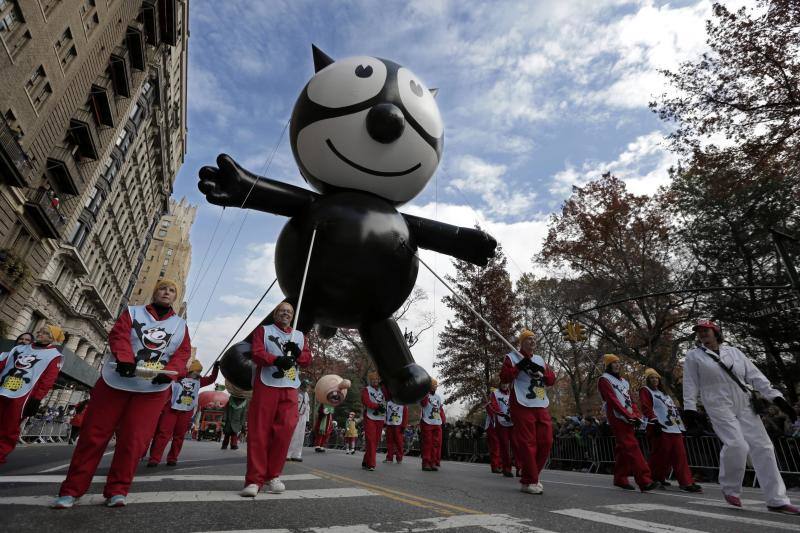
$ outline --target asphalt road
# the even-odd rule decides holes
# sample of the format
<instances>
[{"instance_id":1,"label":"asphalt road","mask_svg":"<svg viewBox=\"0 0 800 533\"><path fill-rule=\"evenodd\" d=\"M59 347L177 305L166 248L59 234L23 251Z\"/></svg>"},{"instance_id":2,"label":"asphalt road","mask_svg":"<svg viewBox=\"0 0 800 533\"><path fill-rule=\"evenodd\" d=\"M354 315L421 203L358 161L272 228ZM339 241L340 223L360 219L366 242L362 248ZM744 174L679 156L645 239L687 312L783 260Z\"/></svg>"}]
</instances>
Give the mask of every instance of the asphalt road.
<instances>
[{"instance_id":1,"label":"asphalt road","mask_svg":"<svg viewBox=\"0 0 800 533\"><path fill-rule=\"evenodd\" d=\"M673 488L648 494L626 492L612 486L610 476L548 470L541 477L546 491L542 496L520 493L518 480L489 473L489 466L446 461L439 472L421 472L419 458L407 457L402 465L379 463L374 473L360 469L361 454L350 456L336 450L319 455L307 448L303 463L288 463L283 473L287 491L280 495L262 493L254 500L241 498L236 494L243 484L245 449L220 451L218 443L186 441L178 466L149 469L141 465L126 508L109 509L102 506L102 481L112 456L105 456L89 493L73 509L56 511L48 508L66 471L72 447L64 445L37 445L18 448L0 468L0 514L4 532L110 531L116 533L148 531L193 532L226 531L313 532L338 533L442 531L549 532L611 531L622 530L681 533L698 532L800 531L800 518L766 512L759 489L745 489L743 510L726 506L716 485L706 484L704 495L688 495Z\"/></svg>"}]
</instances>

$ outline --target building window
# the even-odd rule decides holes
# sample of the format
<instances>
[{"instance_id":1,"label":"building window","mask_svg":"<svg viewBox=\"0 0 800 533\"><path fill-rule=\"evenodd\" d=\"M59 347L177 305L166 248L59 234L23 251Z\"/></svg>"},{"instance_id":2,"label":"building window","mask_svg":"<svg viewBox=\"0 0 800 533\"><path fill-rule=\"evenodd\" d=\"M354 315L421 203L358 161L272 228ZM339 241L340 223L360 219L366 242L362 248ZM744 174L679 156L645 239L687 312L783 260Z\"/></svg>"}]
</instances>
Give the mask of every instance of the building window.
<instances>
[{"instance_id":1,"label":"building window","mask_svg":"<svg viewBox=\"0 0 800 533\"><path fill-rule=\"evenodd\" d=\"M162 227L166 228L170 226L171 224L172 223L168 220L165 220L161 222Z\"/></svg>"},{"instance_id":2,"label":"building window","mask_svg":"<svg viewBox=\"0 0 800 533\"><path fill-rule=\"evenodd\" d=\"M132 109L129 115L129 119L138 127L142 120L143 113L144 109L142 105L137 102Z\"/></svg>"},{"instance_id":3,"label":"building window","mask_svg":"<svg viewBox=\"0 0 800 533\"><path fill-rule=\"evenodd\" d=\"M13 58L25 44L31 40L31 35L30 31L24 29L25 22L17 1L0 0L0 36L6 45Z\"/></svg>"},{"instance_id":4,"label":"building window","mask_svg":"<svg viewBox=\"0 0 800 533\"><path fill-rule=\"evenodd\" d=\"M88 235L88 226L84 221L79 220L75 229L69 239L70 243L80 250L86 239Z\"/></svg>"},{"instance_id":5,"label":"building window","mask_svg":"<svg viewBox=\"0 0 800 533\"><path fill-rule=\"evenodd\" d=\"M48 16L52 11L55 6L60 3L61 0L40 0L40 3L45 16Z\"/></svg>"},{"instance_id":6,"label":"building window","mask_svg":"<svg viewBox=\"0 0 800 533\"><path fill-rule=\"evenodd\" d=\"M104 195L102 191L99 187L95 187L91 195L87 200L85 204L86 209L96 216L101 206L104 199Z\"/></svg>"},{"instance_id":7,"label":"building window","mask_svg":"<svg viewBox=\"0 0 800 533\"><path fill-rule=\"evenodd\" d=\"M115 144L123 154L126 154L132 142L130 133L127 129L123 128L116 140Z\"/></svg>"},{"instance_id":8,"label":"building window","mask_svg":"<svg viewBox=\"0 0 800 533\"><path fill-rule=\"evenodd\" d=\"M60 62L64 71L77 55L77 51L74 42L73 36L70 28L67 28L60 37L54 44L56 54L60 61Z\"/></svg>"},{"instance_id":9,"label":"building window","mask_svg":"<svg viewBox=\"0 0 800 533\"><path fill-rule=\"evenodd\" d=\"M167 231L165 230L159 230L158 235L160 237L166 237L167 233Z\"/></svg>"},{"instance_id":10,"label":"building window","mask_svg":"<svg viewBox=\"0 0 800 533\"><path fill-rule=\"evenodd\" d=\"M52 89L47 79L46 72L41 64L32 73L25 85L26 92L35 108L38 112L52 93Z\"/></svg>"},{"instance_id":11,"label":"building window","mask_svg":"<svg viewBox=\"0 0 800 533\"><path fill-rule=\"evenodd\" d=\"M11 130L15 139L18 141L24 137L24 132L16 116L11 109L8 109L4 115L5 121L8 126Z\"/></svg>"},{"instance_id":12,"label":"building window","mask_svg":"<svg viewBox=\"0 0 800 533\"><path fill-rule=\"evenodd\" d=\"M167 253L166 251L167 256L172 256L173 252L173 249L167 249Z\"/></svg>"},{"instance_id":13,"label":"building window","mask_svg":"<svg viewBox=\"0 0 800 533\"><path fill-rule=\"evenodd\" d=\"M80 8L80 13L82 21L87 37L89 36L99 23L99 18L96 9L96 4L95 0L83 0L82 4Z\"/></svg>"},{"instance_id":14,"label":"building window","mask_svg":"<svg viewBox=\"0 0 800 533\"><path fill-rule=\"evenodd\" d=\"M103 177L109 184L113 184L115 178L119 170L120 165L117 159L113 157L109 157L109 158L105 164L105 168L103 172Z\"/></svg>"},{"instance_id":15,"label":"building window","mask_svg":"<svg viewBox=\"0 0 800 533\"><path fill-rule=\"evenodd\" d=\"M28 324L25 331L30 332L35 332L40 324L45 320L45 317L38 313L39 312L34 311Z\"/></svg>"},{"instance_id":16,"label":"building window","mask_svg":"<svg viewBox=\"0 0 800 533\"><path fill-rule=\"evenodd\" d=\"M11 250L19 257L26 258L32 247L33 241L29 232L23 228L20 229L13 241L11 245Z\"/></svg>"}]
</instances>

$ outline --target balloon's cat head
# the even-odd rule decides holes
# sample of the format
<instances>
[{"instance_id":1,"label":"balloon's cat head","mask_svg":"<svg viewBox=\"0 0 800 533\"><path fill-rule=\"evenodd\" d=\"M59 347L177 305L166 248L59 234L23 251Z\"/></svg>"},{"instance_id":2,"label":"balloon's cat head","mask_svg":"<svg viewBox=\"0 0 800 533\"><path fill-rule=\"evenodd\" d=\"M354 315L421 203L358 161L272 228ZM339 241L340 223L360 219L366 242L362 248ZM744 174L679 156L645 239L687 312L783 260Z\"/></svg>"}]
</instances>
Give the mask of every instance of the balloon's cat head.
<instances>
[{"instance_id":1,"label":"balloon's cat head","mask_svg":"<svg viewBox=\"0 0 800 533\"><path fill-rule=\"evenodd\" d=\"M409 201L423 189L437 168L443 149L443 124L435 99L436 89L429 90L419 78L408 69L388 60L367 56L352 57L335 61L313 46L315 74L304 88L295 105L291 121L291 145L295 159L305 180L322 193L346 189L370 192L396 205Z\"/></svg>"}]
</instances>

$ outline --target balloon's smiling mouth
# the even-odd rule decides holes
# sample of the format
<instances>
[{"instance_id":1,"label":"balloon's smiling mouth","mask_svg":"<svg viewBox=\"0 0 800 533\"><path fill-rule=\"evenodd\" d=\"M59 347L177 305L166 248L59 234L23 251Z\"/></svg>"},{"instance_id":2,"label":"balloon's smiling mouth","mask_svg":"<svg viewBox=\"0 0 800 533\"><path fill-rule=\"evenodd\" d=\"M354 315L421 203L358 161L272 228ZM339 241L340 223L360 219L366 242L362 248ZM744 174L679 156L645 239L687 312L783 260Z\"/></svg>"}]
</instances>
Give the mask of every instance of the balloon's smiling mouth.
<instances>
[{"instance_id":1,"label":"balloon's smiling mouth","mask_svg":"<svg viewBox=\"0 0 800 533\"><path fill-rule=\"evenodd\" d=\"M352 167L360 171L377 176L388 177L396 177L406 175L416 170L421 167L421 163L419 163L406 170L398 172L388 172L369 169L350 160L341 154L335 147L330 139L326 139L326 144L337 157Z\"/></svg>"}]
</instances>

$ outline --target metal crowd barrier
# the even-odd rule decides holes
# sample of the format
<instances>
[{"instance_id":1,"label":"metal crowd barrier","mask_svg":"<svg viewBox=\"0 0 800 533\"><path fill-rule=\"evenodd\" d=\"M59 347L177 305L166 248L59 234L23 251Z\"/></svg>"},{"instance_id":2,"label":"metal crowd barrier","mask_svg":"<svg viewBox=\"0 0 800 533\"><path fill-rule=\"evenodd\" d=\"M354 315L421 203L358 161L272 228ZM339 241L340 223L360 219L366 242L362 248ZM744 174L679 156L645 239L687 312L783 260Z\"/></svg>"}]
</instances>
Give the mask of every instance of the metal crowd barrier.
<instances>
[{"instance_id":1,"label":"metal crowd barrier","mask_svg":"<svg viewBox=\"0 0 800 533\"><path fill-rule=\"evenodd\" d=\"M28 418L21 429L19 440L26 443L59 443L68 442L71 429L69 422L48 422L42 419L32 418Z\"/></svg>"}]
</instances>

